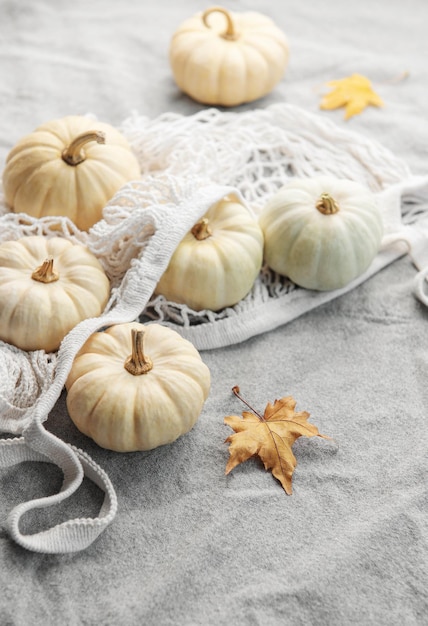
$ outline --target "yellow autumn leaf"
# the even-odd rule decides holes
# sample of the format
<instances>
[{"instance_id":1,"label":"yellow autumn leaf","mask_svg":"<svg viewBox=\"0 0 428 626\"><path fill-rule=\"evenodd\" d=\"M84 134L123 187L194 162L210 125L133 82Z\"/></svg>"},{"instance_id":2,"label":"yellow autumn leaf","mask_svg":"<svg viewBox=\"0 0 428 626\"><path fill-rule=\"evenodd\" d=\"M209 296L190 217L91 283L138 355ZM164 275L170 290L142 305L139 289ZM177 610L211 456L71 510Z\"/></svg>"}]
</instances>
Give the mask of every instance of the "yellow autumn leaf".
<instances>
[{"instance_id":1,"label":"yellow autumn leaf","mask_svg":"<svg viewBox=\"0 0 428 626\"><path fill-rule=\"evenodd\" d=\"M308 423L309 413L305 411L299 412L295 411L296 402L292 396L287 396L266 405L263 415L253 409L242 413L242 418L233 414L225 417L224 422L234 430L235 434L228 436L225 442L229 444L229 458L225 472L227 474L238 465L254 456L258 456L264 464L266 470L270 470L275 477L281 484L287 494L292 495L292 476L297 463L296 459L292 451L292 445L300 436L311 437L317 436L326 439L331 439L320 433L315 425ZM235 386L232 391L240 399L250 408L249 404L239 395L239 387Z\"/></svg>"},{"instance_id":2,"label":"yellow autumn leaf","mask_svg":"<svg viewBox=\"0 0 428 626\"><path fill-rule=\"evenodd\" d=\"M362 112L367 106L371 105L380 107L384 104L379 95L375 92L369 79L357 73L342 79L329 81L326 85L332 89L328 94L324 95L320 104L320 108L326 110L330 110L345 106L345 120L353 116Z\"/></svg>"}]
</instances>

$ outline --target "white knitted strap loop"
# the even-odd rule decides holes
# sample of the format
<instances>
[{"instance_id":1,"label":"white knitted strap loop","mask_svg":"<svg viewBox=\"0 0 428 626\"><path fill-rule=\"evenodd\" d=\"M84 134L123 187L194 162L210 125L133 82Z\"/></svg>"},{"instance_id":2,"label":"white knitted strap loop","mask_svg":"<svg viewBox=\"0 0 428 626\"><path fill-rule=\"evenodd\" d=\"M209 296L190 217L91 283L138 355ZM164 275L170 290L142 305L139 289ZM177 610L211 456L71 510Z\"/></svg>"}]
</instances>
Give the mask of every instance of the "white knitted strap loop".
<instances>
[{"instance_id":1,"label":"white knitted strap loop","mask_svg":"<svg viewBox=\"0 0 428 626\"><path fill-rule=\"evenodd\" d=\"M419 300L426 306L428 307L428 265L425 269L420 271L416 276L414 280L413 287L414 293Z\"/></svg>"},{"instance_id":2,"label":"white knitted strap loop","mask_svg":"<svg viewBox=\"0 0 428 626\"><path fill-rule=\"evenodd\" d=\"M29 501L16 506L9 514L6 525L12 538L21 546L32 551L44 553L66 553L86 549L114 519L117 509L117 498L113 487L107 475L86 453L72 446L68 446L59 440L55 442L56 452L53 459L30 448L23 437L19 439L5 440L10 443L4 445L4 452L1 457L2 466L9 466L26 461L32 461L53 462L59 466L59 448L62 448L62 459L65 478L60 492L54 495ZM47 530L32 534L23 534L20 529L20 523L23 516L31 510L53 506L68 498L77 488L81 483L84 474L105 492L105 496L99 514L96 518L82 518L67 521Z\"/></svg>"},{"instance_id":3,"label":"white knitted strap loop","mask_svg":"<svg viewBox=\"0 0 428 626\"><path fill-rule=\"evenodd\" d=\"M1 451L0 458L0 467L9 467L22 462L31 461L50 462L49 457L30 448L26 444L24 437L19 437L15 438L11 438L0 440Z\"/></svg>"},{"instance_id":4,"label":"white knitted strap loop","mask_svg":"<svg viewBox=\"0 0 428 626\"><path fill-rule=\"evenodd\" d=\"M412 223L405 225L395 216L395 224L389 233L384 237L383 244L383 249L393 246L397 246L397 252L400 248L403 254L408 253L412 260L415 266L419 271L415 277L413 283L413 294L426 306L428 306L428 292L427 288L428 270L428 218L424 216ZM416 207L425 200L426 204L428 197L428 177L414 177L395 187L400 193L399 198L405 200L411 200Z\"/></svg>"}]
</instances>

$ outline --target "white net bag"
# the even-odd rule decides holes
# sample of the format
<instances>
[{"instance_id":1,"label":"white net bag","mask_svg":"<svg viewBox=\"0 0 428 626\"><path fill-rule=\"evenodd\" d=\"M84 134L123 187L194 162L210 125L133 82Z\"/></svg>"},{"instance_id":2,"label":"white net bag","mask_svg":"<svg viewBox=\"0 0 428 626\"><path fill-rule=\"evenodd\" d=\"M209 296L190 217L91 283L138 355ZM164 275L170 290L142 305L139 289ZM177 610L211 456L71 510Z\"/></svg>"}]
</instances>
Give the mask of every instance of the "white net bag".
<instances>
[{"instance_id":1,"label":"white net bag","mask_svg":"<svg viewBox=\"0 0 428 626\"><path fill-rule=\"evenodd\" d=\"M85 453L66 444L45 430L43 424L61 393L75 355L90 334L108 325L138 320L146 322L156 321L174 328L201 350L229 345L274 328L352 288L408 250L420 271L416 284L416 294L426 303L425 277L428 265L428 179L413 177L406 164L376 142L337 126L325 119L289 105L279 104L266 109L237 113L207 109L188 117L169 113L152 120L136 114L124 121L120 129L129 141L141 164L142 178L123 186L105 208L103 218L86 234L63 217L58 231L58 218L34 219L25 215L11 213L0 198L0 241L12 240L34 234L67 238L86 245L100 260L111 282L111 297L102 316L81 322L65 337L57 354L26 353L0 342L0 430L21 437L0 440L0 464L4 466L30 459L54 462L64 471L64 485L59 494L17 506L9 516L8 525L12 538L28 549L46 552L66 552L80 550L89 545L114 518L117 505L113 488L106 474ZM310 177L323 174L353 180L369 187L377 196L384 220L385 236L382 248L368 270L344 289L331 292L314 292L301 288L264 266L249 294L235 306L219 311L196 311L152 294L178 243L210 206L228 194L235 193L255 216L259 214L268 198L292 177ZM19 526L21 516L31 508L51 506L76 491L85 473L105 491L105 500L98 517L68 521L41 533L22 535Z\"/></svg>"}]
</instances>

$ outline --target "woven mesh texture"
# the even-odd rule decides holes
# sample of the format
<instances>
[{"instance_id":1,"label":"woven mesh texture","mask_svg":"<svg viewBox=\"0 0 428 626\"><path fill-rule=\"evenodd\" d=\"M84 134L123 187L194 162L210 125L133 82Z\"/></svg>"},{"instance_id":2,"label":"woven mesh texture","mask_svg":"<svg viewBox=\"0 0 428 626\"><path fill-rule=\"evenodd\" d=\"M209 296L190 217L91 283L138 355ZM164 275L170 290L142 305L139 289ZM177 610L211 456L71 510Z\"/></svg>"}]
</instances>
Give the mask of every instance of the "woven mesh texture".
<instances>
[{"instance_id":1,"label":"woven mesh texture","mask_svg":"<svg viewBox=\"0 0 428 626\"><path fill-rule=\"evenodd\" d=\"M236 326L245 313L277 301L286 306L288 300L295 302L297 294L303 290L267 268L263 268L249 295L235 306L218 312L208 311L195 312L185 306L166 301L162 296L138 299L143 283L158 279L167 258L147 277L146 257L155 232L166 238L179 222L182 214L197 221L201 210L192 206L207 186L224 185L237 191L254 215L259 214L268 198L291 177L310 177L321 174L350 179L365 184L377 194L411 177L406 165L385 148L369 139L337 126L325 119L289 105L279 104L266 109L237 113L207 109L188 117L169 113L152 120L134 113L120 127L140 161L142 178L123 187L104 209L104 218L87 233L81 232L67 219L63 218L58 231L58 218L35 218L10 212L0 196L0 241L12 240L29 235L61 236L86 245L98 257L111 281L112 291L105 313L118 309L129 312L129 317L159 321L184 332L201 349L232 343L263 330L253 326L243 335L225 332L221 342L209 339L217 326L231 319ZM52 383L60 355L43 353L27 354L0 342L0 430L19 433L31 417L27 410ZM412 204L403 215L403 221L414 222L421 216ZM299 313L314 306L314 300L300 308ZM156 258L150 258L151 267L156 267ZM198 345L203 327L205 339ZM175 217L167 224L167 215Z\"/></svg>"}]
</instances>

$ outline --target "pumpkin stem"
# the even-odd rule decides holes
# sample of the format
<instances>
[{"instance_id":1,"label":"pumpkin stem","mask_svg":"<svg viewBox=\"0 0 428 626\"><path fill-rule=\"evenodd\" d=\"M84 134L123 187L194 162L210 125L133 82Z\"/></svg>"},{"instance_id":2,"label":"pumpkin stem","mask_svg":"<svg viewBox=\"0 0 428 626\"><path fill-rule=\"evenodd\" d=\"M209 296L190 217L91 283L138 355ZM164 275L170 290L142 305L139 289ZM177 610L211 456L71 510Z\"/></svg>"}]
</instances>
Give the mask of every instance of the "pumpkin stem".
<instances>
[{"instance_id":1,"label":"pumpkin stem","mask_svg":"<svg viewBox=\"0 0 428 626\"><path fill-rule=\"evenodd\" d=\"M82 147L88 142L95 141L100 144L105 144L105 134L101 131L88 131L77 136L62 152L62 159L69 165L75 166L82 162L86 159L86 155Z\"/></svg>"},{"instance_id":2,"label":"pumpkin stem","mask_svg":"<svg viewBox=\"0 0 428 626\"><path fill-rule=\"evenodd\" d=\"M204 24L207 28L210 28L207 17L214 12L220 12L225 16L227 23L226 30L220 35L226 39L233 40L237 38L237 36L231 14L224 8L217 6L206 9L202 15L202 20Z\"/></svg>"},{"instance_id":3,"label":"pumpkin stem","mask_svg":"<svg viewBox=\"0 0 428 626\"><path fill-rule=\"evenodd\" d=\"M53 268L53 258L48 258L32 273L31 278L39 282L48 283L54 282L59 279L59 275Z\"/></svg>"},{"instance_id":4,"label":"pumpkin stem","mask_svg":"<svg viewBox=\"0 0 428 626\"><path fill-rule=\"evenodd\" d=\"M325 215L329 215L339 212L340 208L336 201L327 193L323 193L320 198L316 204L316 208Z\"/></svg>"},{"instance_id":5,"label":"pumpkin stem","mask_svg":"<svg viewBox=\"0 0 428 626\"><path fill-rule=\"evenodd\" d=\"M203 218L195 224L191 230L191 232L196 239L200 240L204 240L208 238L213 234L209 226L209 221L207 218Z\"/></svg>"},{"instance_id":6,"label":"pumpkin stem","mask_svg":"<svg viewBox=\"0 0 428 626\"><path fill-rule=\"evenodd\" d=\"M124 366L127 371L133 375L139 375L146 374L154 367L151 359L144 354L143 345L145 330L140 330L132 329L131 333L132 349L132 353L126 360Z\"/></svg>"}]
</instances>

